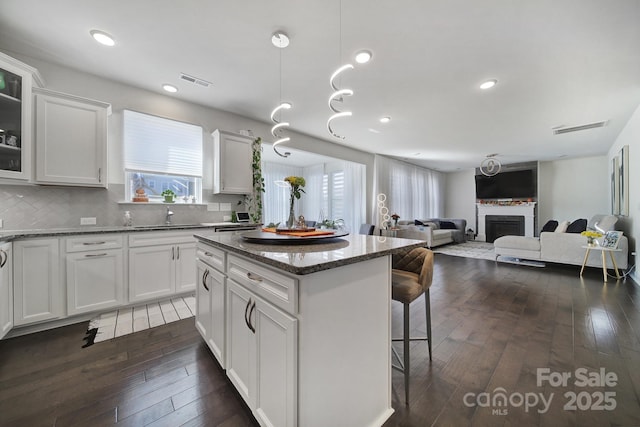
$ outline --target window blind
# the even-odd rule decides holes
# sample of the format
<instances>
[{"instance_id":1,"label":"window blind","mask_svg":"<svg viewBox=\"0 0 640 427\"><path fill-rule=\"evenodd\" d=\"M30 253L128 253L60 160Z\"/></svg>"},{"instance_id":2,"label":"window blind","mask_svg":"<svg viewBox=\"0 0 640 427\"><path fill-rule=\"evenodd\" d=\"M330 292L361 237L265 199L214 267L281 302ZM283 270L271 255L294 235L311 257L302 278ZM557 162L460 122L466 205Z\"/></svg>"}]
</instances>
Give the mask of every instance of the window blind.
<instances>
[{"instance_id":1,"label":"window blind","mask_svg":"<svg viewBox=\"0 0 640 427\"><path fill-rule=\"evenodd\" d=\"M124 148L124 164L126 170L152 173L198 177L202 177L202 127L159 117L127 110L123 111L124 132L123 138Z\"/></svg>"}]
</instances>

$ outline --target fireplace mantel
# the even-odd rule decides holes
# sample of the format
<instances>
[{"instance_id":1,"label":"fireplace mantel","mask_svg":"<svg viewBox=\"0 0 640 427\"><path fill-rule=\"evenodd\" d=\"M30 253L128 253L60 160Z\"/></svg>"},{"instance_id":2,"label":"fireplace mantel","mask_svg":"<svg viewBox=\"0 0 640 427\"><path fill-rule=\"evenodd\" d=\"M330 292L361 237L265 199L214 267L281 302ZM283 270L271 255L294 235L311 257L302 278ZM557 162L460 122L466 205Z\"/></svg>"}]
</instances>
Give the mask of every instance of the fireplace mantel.
<instances>
[{"instance_id":1,"label":"fireplace mantel","mask_svg":"<svg viewBox=\"0 0 640 427\"><path fill-rule=\"evenodd\" d=\"M536 202L526 202L521 204L509 205L505 205L476 203L477 209L477 221L478 231L477 240L486 241L486 232L485 221L487 215L506 216L523 216L525 221L525 236L530 237L534 237L535 209Z\"/></svg>"}]
</instances>

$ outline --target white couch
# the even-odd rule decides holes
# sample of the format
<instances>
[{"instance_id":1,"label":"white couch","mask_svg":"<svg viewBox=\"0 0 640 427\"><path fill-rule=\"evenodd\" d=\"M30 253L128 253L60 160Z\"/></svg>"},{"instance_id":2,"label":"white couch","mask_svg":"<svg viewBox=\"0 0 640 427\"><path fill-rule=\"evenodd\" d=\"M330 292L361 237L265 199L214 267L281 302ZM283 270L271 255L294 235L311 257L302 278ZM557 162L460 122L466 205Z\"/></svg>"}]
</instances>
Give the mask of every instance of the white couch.
<instances>
[{"instance_id":1,"label":"white couch","mask_svg":"<svg viewBox=\"0 0 640 427\"><path fill-rule=\"evenodd\" d=\"M425 240L428 248L430 248L454 242L460 243L465 241L465 237L466 219L438 218L431 218L433 219L418 220L425 225L415 225L415 221L399 221L397 226L398 228L396 232L397 237L410 239ZM441 221L446 221L454 224L455 229L445 229L441 228Z\"/></svg>"},{"instance_id":2,"label":"white couch","mask_svg":"<svg viewBox=\"0 0 640 427\"><path fill-rule=\"evenodd\" d=\"M554 232L541 232L539 238L519 236L502 236L494 241L496 257L503 256L531 260L538 260L557 263L577 265L582 265L586 251L584 247L587 243L587 238L578 233ZM594 229L596 224L605 231L613 230L617 219L614 215L596 215L588 222L588 228ZM618 267L625 270L628 266L628 239L623 235L618 244L619 251L614 252L614 258ZM585 265L595 267L602 267L601 251L592 250ZM610 262L608 255L606 260Z\"/></svg>"}]
</instances>

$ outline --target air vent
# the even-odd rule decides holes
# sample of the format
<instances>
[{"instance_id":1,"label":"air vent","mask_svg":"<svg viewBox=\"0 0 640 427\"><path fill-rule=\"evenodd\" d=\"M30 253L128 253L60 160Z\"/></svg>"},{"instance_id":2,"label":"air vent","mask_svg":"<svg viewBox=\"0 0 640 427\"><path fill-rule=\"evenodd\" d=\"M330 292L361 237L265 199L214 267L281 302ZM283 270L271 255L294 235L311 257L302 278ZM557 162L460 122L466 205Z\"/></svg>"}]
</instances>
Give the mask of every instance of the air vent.
<instances>
[{"instance_id":1,"label":"air vent","mask_svg":"<svg viewBox=\"0 0 640 427\"><path fill-rule=\"evenodd\" d=\"M553 133L556 135L585 130L603 127L607 124L607 121L603 121L597 122L577 126L569 127L564 127L553 129Z\"/></svg>"},{"instance_id":2,"label":"air vent","mask_svg":"<svg viewBox=\"0 0 640 427\"><path fill-rule=\"evenodd\" d=\"M180 79L193 84L207 88L212 85L212 83L202 79L183 73L181 73L180 78Z\"/></svg>"}]
</instances>

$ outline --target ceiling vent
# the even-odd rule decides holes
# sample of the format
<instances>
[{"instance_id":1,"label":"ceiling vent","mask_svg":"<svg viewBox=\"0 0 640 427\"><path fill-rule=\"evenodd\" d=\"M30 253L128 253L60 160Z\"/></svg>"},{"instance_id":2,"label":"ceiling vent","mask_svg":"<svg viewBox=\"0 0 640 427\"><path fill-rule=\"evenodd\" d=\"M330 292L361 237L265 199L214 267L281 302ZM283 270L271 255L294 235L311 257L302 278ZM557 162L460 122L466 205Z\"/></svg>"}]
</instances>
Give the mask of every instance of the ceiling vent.
<instances>
[{"instance_id":1,"label":"ceiling vent","mask_svg":"<svg viewBox=\"0 0 640 427\"><path fill-rule=\"evenodd\" d=\"M553 129L553 133L556 135L585 130L603 127L607 124L607 121L603 121L597 122L576 126L570 127L562 127Z\"/></svg>"},{"instance_id":2,"label":"ceiling vent","mask_svg":"<svg viewBox=\"0 0 640 427\"><path fill-rule=\"evenodd\" d=\"M202 79L183 73L180 74L180 79L193 84L207 88L213 84L203 79Z\"/></svg>"}]
</instances>

